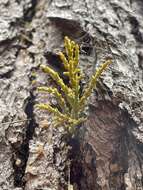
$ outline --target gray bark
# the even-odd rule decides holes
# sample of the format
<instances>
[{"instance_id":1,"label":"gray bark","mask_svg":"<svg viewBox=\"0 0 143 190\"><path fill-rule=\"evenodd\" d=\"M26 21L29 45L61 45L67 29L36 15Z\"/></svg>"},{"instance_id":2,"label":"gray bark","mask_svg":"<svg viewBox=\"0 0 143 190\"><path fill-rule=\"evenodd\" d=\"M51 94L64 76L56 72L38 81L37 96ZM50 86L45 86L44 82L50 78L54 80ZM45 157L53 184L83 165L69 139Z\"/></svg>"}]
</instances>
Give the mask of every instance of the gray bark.
<instances>
[{"instance_id":1,"label":"gray bark","mask_svg":"<svg viewBox=\"0 0 143 190\"><path fill-rule=\"evenodd\" d=\"M143 190L143 19L143 0L83 0L79 1L75 0L43 0L39 1L35 0L0 0L0 115L0 190L58 190L67 189L67 184L68 180L73 184L74 190L93 190L97 189L106 190ZM89 78L95 70L103 61L109 57L113 58L113 63L104 74L101 79L89 102L88 111L89 116L87 120L80 128L76 137L72 139L69 144L73 147L70 151L64 138L65 132L62 126L56 129L51 126L51 116L43 111L36 110L34 106L35 102L44 102L48 100L55 101L49 96L42 95L36 93L36 87L42 85L53 85L49 77L41 72L39 68L39 64L49 64L60 73L62 68L57 65L58 59L56 55L58 51L63 49L63 39L66 35L79 43L81 48L80 59L80 63L86 78L82 85L85 86ZM69 171L72 175L68 178Z\"/></svg>"}]
</instances>

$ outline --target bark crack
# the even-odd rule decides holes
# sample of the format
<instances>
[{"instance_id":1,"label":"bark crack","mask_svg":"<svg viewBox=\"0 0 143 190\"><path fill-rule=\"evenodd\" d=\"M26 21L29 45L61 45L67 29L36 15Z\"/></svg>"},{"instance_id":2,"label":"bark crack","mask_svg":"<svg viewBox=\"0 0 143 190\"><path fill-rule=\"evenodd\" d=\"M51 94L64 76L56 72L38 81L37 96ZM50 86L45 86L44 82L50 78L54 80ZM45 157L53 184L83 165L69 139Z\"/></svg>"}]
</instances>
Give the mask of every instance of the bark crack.
<instances>
[{"instance_id":1,"label":"bark crack","mask_svg":"<svg viewBox=\"0 0 143 190\"><path fill-rule=\"evenodd\" d=\"M21 145L16 148L13 149L15 149L14 154L15 152L15 157L13 162L14 174L14 183L15 187L24 187L25 183L24 176L27 162L29 155L29 142L32 138L35 130L35 127L37 127L37 123L36 123L33 111L34 107L35 97L33 94L33 92L31 89L30 94L30 95L27 100L25 108L25 112L27 116L28 121L27 122L25 128L26 126L26 133L23 138L23 143L22 141Z\"/></svg>"}]
</instances>

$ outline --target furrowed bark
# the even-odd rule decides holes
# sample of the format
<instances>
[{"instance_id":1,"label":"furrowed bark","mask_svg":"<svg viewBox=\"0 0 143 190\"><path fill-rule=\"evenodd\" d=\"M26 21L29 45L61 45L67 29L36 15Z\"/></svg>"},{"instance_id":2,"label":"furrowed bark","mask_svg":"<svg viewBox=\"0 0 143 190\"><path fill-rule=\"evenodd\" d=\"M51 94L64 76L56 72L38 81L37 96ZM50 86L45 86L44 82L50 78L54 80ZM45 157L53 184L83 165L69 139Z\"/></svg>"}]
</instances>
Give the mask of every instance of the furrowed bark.
<instances>
[{"instance_id":1,"label":"furrowed bark","mask_svg":"<svg viewBox=\"0 0 143 190\"><path fill-rule=\"evenodd\" d=\"M80 0L82 1L70 0L66 1L62 0L43 0L39 1L29 0L16 1L18 0L0 0L0 116L0 189L15 190L34 190L38 189L55 190L67 189L68 173L71 173L70 182L76 190L93 190L97 189L106 190L113 190L117 189L122 190L141 190L143 186L143 100L143 29L143 4L142 0L95 0ZM52 128L51 123L51 116L44 112L35 109L34 104L41 101L45 102L50 100L55 103L51 96L39 95L36 90L36 87L42 85L54 86L50 78L39 70L39 64L49 64L62 76L62 65L60 60L57 56L57 52L63 50L63 40L64 36L68 36L80 44L80 62L82 69L85 74L85 81L80 85L84 87L97 66L107 58L112 57L113 63L104 74L100 81L89 102L89 116L87 120L80 128L77 135L73 139L67 140L72 149L69 149L65 140L65 132L62 126L57 129ZM68 83L67 79L63 77L63 80ZM68 165L70 161L70 170ZM36 72L36 76L32 75Z\"/></svg>"}]
</instances>

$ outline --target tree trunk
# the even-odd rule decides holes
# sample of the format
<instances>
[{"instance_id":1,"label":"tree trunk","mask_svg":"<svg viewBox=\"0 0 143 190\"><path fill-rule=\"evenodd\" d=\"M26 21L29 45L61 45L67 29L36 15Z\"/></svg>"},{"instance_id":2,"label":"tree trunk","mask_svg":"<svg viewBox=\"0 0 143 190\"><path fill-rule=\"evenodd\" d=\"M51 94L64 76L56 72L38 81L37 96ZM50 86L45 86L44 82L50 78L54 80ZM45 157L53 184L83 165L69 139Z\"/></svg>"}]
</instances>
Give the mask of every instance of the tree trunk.
<instances>
[{"instance_id":1,"label":"tree trunk","mask_svg":"<svg viewBox=\"0 0 143 190\"><path fill-rule=\"evenodd\" d=\"M0 116L0 190L57 190L68 189L68 183L72 184L74 190L142 190L143 188L143 69L143 0L78 0L80 1L72 0L0 0ZM88 107L88 120L78 129L78 133L74 138L68 139L68 144L65 138L65 131L63 127L55 128L51 127L51 116L46 112L37 110L34 106L36 102L44 102L50 99L51 101L51 96L39 95L36 90L36 87L42 85L53 85L51 79L40 71L39 64L49 64L57 71L61 73L60 61L56 54L58 51L63 50L63 40L64 36L68 36L80 45L80 64L85 74L85 80L82 84L84 89L90 77L97 67L105 60L110 57L113 61L112 65L105 71L90 99Z\"/></svg>"}]
</instances>

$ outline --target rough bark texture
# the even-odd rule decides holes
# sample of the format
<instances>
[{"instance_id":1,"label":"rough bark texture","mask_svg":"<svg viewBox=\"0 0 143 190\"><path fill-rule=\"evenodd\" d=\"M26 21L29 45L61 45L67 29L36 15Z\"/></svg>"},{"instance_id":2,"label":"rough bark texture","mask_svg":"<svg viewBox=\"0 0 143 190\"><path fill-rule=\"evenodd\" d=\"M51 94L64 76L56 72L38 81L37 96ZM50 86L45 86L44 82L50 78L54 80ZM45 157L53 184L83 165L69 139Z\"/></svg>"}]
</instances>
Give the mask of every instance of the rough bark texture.
<instances>
[{"instance_id":1,"label":"rough bark texture","mask_svg":"<svg viewBox=\"0 0 143 190\"><path fill-rule=\"evenodd\" d=\"M74 185L74 190L142 190L143 188L143 18L143 0L71 0L43 0L39 1L35 0L0 0L0 115L0 190L58 190L67 189L68 173L71 173L70 183ZM89 104L89 115L88 119L79 130L78 135L69 142L72 148L69 152L67 144L64 139L65 133L63 128L53 129L50 124L51 118L47 113L34 109L34 104L38 101L46 101L52 98L37 94L35 88L41 84L52 85L51 80L39 70L39 64L51 64L54 68L60 72L59 61L55 53L59 50L63 49L63 37L67 35L76 41L81 45L81 51L80 60L82 68L85 72L87 81L98 65L108 57L112 57L113 63L103 76L94 92ZM36 81L33 72L37 72ZM68 165L71 159L70 170Z\"/></svg>"}]
</instances>

